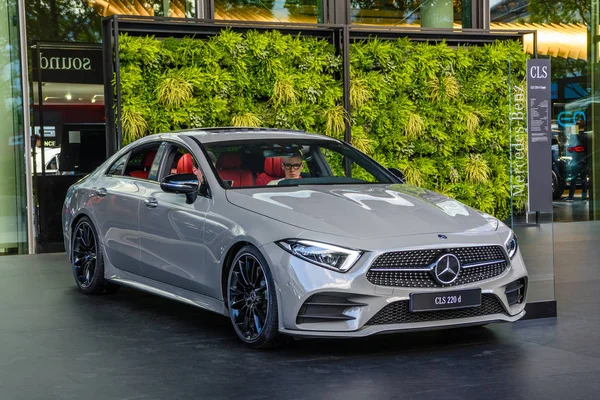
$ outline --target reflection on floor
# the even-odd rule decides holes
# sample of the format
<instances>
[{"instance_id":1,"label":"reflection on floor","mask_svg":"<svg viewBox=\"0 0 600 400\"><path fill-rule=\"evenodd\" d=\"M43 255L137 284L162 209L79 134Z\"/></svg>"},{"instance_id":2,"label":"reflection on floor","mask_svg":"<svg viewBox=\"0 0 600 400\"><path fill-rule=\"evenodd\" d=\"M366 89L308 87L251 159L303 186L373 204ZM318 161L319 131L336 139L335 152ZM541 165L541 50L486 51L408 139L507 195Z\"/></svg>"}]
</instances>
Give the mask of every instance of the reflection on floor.
<instances>
[{"instance_id":1,"label":"reflection on floor","mask_svg":"<svg viewBox=\"0 0 600 400\"><path fill-rule=\"evenodd\" d=\"M590 219L589 212L589 206L590 202L589 199L583 200L581 198L581 190L579 189L575 191L574 200L567 200L568 194L566 190L561 199L553 201L554 222L588 221Z\"/></svg>"}]
</instances>

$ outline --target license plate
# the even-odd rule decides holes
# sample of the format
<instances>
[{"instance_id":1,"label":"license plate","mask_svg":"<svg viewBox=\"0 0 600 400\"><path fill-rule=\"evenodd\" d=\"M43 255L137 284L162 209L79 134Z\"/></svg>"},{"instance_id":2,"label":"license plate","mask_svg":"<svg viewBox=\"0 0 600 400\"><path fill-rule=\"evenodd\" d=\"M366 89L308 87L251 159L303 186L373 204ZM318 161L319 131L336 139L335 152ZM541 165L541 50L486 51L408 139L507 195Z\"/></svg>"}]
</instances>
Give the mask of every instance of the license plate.
<instances>
[{"instance_id":1,"label":"license plate","mask_svg":"<svg viewBox=\"0 0 600 400\"><path fill-rule=\"evenodd\" d=\"M412 293L410 296L410 311L413 312L432 311L439 310L465 308L470 307L476 307L481 305L481 289L469 289L471 290L454 291L431 293Z\"/></svg>"}]
</instances>

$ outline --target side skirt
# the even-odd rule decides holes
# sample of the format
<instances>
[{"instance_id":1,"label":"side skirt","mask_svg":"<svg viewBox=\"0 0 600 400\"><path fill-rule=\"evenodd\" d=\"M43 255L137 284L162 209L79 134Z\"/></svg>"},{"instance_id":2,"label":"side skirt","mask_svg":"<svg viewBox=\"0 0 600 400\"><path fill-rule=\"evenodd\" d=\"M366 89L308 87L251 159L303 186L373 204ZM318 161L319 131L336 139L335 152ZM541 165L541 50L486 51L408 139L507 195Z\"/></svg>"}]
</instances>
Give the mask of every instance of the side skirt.
<instances>
[{"instance_id":1,"label":"side skirt","mask_svg":"<svg viewBox=\"0 0 600 400\"><path fill-rule=\"evenodd\" d=\"M157 295L166 298L184 303L227 316L228 314L223 302L214 298L169 285L115 268L114 266L110 266L105 272L105 279L121 285L130 287Z\"/></svg>"}]
</instances>

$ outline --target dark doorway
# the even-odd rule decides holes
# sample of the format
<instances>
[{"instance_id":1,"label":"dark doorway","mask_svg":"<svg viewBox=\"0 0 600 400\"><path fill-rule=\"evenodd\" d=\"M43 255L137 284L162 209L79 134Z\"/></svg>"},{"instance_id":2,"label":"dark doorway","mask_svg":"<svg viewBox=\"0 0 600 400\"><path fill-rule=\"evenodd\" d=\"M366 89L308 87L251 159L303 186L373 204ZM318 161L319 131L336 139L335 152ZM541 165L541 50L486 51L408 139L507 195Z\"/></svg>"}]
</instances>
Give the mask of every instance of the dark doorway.
<instances>
[{"instance_id":1,"label":"dark doorway","mask_svg":"<svg viewBox=\"0 0 600 400\"><path fill-rule=\"evenodd\" d=\"M31 49L32 81L32 93L34 101L34 114L32 132L34 175L34 190L36 206L36 252L52 252L64 250L61 222L62 205L67 191L72 184L91 172L106 159L105 119L101 45L91 44L62 43L36 43Z\"/></svg>"}]
</instances>

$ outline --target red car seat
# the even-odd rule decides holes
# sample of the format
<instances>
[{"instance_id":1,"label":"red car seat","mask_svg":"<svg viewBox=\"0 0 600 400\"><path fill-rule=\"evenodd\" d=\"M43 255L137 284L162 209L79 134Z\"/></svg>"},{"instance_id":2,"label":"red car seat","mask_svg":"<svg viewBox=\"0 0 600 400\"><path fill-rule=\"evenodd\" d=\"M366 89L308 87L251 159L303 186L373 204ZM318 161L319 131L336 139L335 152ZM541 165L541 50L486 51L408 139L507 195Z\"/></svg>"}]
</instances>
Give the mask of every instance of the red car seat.
<instances>
[{"instance_id":1,"label":"red car seat","mask_svg":"<svg viewBox=\"0 0 600 400\"><path fill-rule=\"evenodd\" d=\"M259 175L256 180L257 186L266 186L269 182L273 180L278 179L285 177L285 173L282 166L282 157L271 157L269 158L265 158L264 163L264 172Z\"/></svg>"},{"instance_id":2,"label":"red car seat","mask_svg":"<svg viewBox=\"0 0 600 400\"><path fill-rule=\"evenodd\" d=\"M156 151L151 151L147 153L143 157L142 164L143 170L139 170L130 172L129 175L133 177L144 179L148 179L148 176L155 157L156 155Z\"/></svg>"},{"instance_id":3,"label":"red car seat","mask_svg":"<svg viewBox=\"0 0 600 400\"><path fill-rule=\"evenodd\" d=\"M220 155L216 164L217 171L222 180L228 180L232 181L232 187L249 186L253 186L254 180L252 172L242 168L242 158L240 152L225 152Z\"/></svg>"},{"instance_id":4,"label":"red car seat","mask_svg":"<svg viewBox=\"0 0 600 400\"><path fill-rule=\"evenodd\" d=\"M190 153L186 153L178 160L177 167L177 174L185 174L185 173L189 174L193 173L193 161L192 157Z\"/></svg>"}]
</instances>

